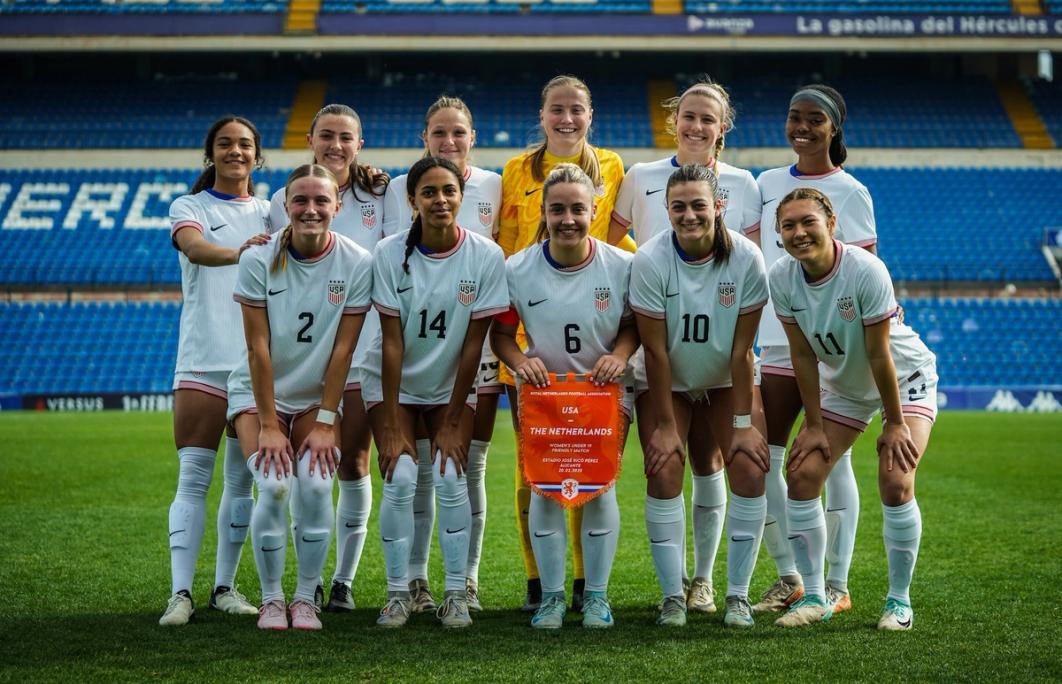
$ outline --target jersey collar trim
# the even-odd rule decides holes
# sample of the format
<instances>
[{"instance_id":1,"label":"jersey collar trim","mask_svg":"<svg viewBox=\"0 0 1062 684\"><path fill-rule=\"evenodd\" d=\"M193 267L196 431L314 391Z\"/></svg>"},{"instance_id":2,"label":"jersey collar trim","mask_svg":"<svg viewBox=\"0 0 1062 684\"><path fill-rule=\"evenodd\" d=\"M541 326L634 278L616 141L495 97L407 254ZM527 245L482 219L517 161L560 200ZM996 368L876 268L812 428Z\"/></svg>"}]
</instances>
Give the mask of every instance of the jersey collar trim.
<instances>
[{"instance_id":1,"label":"jersey collar trim","mask_svg":"<svg viewBox=\"0 0 1062 684\"><path fill-rule=\"evenodd\" d=\"M547 239L542 244L543 255L548 264L556 270L563 272L573 272L578 271L584 268L592 262L596 253L596 247L594 239L590 239L590 250L586 259L579 263L571 266L565 266L556 261L550 254L548 247L550 241Z\"/></svg>"},{"instance_id":2,"label":"jersey collar trim","mask_svg":"<svg viewBox=\"0 0 1062 684\"><path fill-rule=\"evenodd\" d=\"M253 196L247 195L234 195L225 193L218 191L213 188L206 188L205 192L218 199L225 201L234 201L247 202L251 200Z\"/></svg>"},{"instance_id":3,"label":"jersey collar trim","mask_svg":"<svg viewBox=\"0 0 1062 684\"><path fill-rule=\"evenodd\" d=\"M472 169L470 165L466 165L463 175L463 179L466 183L469 180L472 174Z\"/></svg>"},{"instance_id":4,"label":"jersey collar trim","mask_svg":"<svg viewBox=\"0 0 1062 684\"><path fill-rule=\"evenodd\" d=\"M454 246L448 250L443 252L433 252L418 242L417 249L423 256L434 259L443 259L448 257L455 253L461 246L465 240L466 234L466 230L458 225L458 238Z\"/></svg>"},{"instance_id":5,"label":"jersey collar trim","mask_svg":"<svg viewBox=\"0 0 1062 684\"><path fill-rule=\"evenodd\" d=\"M801 180L818 180L826 178L842 171L842 167L838 166L831 170L823 174L813 175L804 174L800 172L795 164L790 167L790 175Z\"/></svg>"},{"instance_id":6,"label":"jersey collar trim","mask_svg":"<svg viewBox=\"0 0 1062 684\"><path fill-rule=\"evenodd\" d=\"M835 239L834 241L835 249L835 258L833 266L827 274L817 281L812 281L808 280L807 272L802 270L804 274L805 280L810 287L818 287L824 285L832 279L839 270L844 253L844 245L840 241Z\"/></svg>"},{"instance_id":7,"label":"jersey collar trim","mask_svg":"<svg viewBox=\"0 0 1062 684\"><path fill-rule=\"evenodd\" d=\"M293 245L289 243L288 248L289 253L297 262L305 264L310 264L318 262L325 258L332 250L335 244L335 235L330 231L328 235L328 242L325 248L317 254L308 256L304 256L297 252Z\"/></svg>"},{"instance_id":8,"label":"jersey collar trim","mask_svg":"<svg viewBox=\"0 0 1062 684\"><path fill-rule=\"evenodd\" d=\"M675 232L673 230L671 234L673 248L684 263L691 265L702 265L711 261L714 257L714 250L710 252L705 256L700 258L693 257L685 252L680 245Z\"/></svg>"}]
</instances>

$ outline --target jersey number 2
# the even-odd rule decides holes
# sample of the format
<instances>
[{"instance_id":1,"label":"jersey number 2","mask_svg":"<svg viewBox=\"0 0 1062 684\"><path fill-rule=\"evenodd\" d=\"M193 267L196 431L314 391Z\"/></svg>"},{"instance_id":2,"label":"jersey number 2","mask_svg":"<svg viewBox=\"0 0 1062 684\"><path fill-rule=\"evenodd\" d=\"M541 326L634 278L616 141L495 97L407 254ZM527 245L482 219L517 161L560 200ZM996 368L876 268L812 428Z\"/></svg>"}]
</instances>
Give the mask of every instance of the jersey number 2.
<instances>
[{"instance_id":1,"label":"jersey number 2","mask_svg":"<svg viewBox=\"0 0 1062 684\"><path fill-rule=\"evenodd\" d=\"M297 318L301 321L306 320L305 325L301 328L297 334L297 342L306 343L312 343L313 340L311 335L309 334L309 330L312 326L314 322L314 315L310 312L301 312Z\"/></svg>"}]
</instances>

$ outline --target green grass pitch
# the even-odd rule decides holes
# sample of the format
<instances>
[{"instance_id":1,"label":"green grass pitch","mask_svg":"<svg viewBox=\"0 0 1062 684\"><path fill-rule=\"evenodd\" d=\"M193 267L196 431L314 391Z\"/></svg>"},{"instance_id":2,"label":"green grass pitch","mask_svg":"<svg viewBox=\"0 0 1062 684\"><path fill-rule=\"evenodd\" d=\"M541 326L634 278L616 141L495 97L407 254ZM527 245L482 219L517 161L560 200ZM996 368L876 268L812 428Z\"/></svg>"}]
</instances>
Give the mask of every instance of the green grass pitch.
<instances>
[{"instance_id":1,"label":"green grass pitch","mask_svg":"<svg viewBox=\"0 0 1062 684\"><path fill-rule=\"evenodd\" d=\"M794 631L777 629L763 616L751 632L724 631L720 616L692 616L686 630L667 630L653 626L659 591L648 550L642 511L644 490L638 445L629 444L618 492L622 511L622 533L610 590L618 626L604 633L583 631L574 617L559 633L535 633L518 609L526 586L514 527L513 488L514 451L507 413L501 412L488 466L488 520L480 585L486 610L469 630L445 634L433 616L415 616L406 629L386 633L372 624L386 593L375 509L354 593L359 609L351 615L323 615L323 633L260 633L251 618L220 615L205 608L213 575L213 520L221 488L220 463L216 472L194 594L199 609L191 625L177 630L157 627L170 587L165 521L178 470L166 414L0 414L0 562L0 681L150 680L485 681L912 681L969 680L1042 681L1062 679L1062 494L1062 418L1058 415L942 414L917 483L925 530L913 590L917 627L906 634L880 634L874 628L887 586L871 434L856 445L854 462L862 493L862 514L850 583L855 609L828 623ZM246 547L237 579L243 591L257 601L258 584L250 549ZM762 549L752 589L760 593L772 580L773 564ZM715 587L725 588L725 540L715 567ZM438 546L431 552L433 585L442 586ZM285 589L292 592L295 566L290 554Z\"/></svg>"}]
</instances>

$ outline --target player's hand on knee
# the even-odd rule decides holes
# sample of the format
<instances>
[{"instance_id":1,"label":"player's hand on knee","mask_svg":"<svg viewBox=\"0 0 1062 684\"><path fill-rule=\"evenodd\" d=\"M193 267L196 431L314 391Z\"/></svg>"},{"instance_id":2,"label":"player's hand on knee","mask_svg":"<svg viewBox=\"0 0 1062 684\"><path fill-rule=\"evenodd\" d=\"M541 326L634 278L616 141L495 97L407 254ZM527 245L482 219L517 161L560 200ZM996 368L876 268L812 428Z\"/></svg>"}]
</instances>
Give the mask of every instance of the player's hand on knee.
<instances>
[{"instance_id":1,"label":"player's hand on knee","mask_svg":"<svg viewBox=\"0 0 1062 684\"><path fill-rule=\"evenodd\" d=\"M386 430L377 443L378 447L378 463L381 475L386 482L390 482L399 458L403 454L407 455L416 463L418 459L416 449L400 429Z\"/></svg>"},{"instance_id":2,"label":"player's hand on knee","mask_svg":"<svg viewBox=\"0 0 1062 684\"><path fill-rule=\"evenodd\" d=\"M919 458L918 450L911 436L910 430L906 424L887 422L877 441L877 447L880 458L887 460L887 470L892 471L897 464L905 474L916 468Z\"/></svg>"},{"instance_id":3,"label":"player's hand on knee","mask_svg":"<svg viewBox=\"0 0 1062 684\"><path fill-rule=\"evenodd\" d=\"M277 426L263 426L259 433L257 457L255 463L255 469L261 469L263 477L268 477L271 470L275 473L277 479L291 475L291 463L293 452L289 440Z\"/></svg>"},{"instance_id":4,"label":"player's hand on knee","mask_svg":"<svg viewBox=\"0 0 1062 684\"><path fill-rule=\"evenodd\" d=\"M653 432L650 438L645 451L645 473L647 477L657 475L670 459L677 459L679 463L684 465L685 459L685 446L675 429L668 430L658 427Z\"/></svg>"},{"instance_id":5,"label":"player's hand on knee","mask_svg":"<svg viewBox=\"0 0 1062 684\"><path fill-rule=\"evenodd\" d=\"M439 454L439 472L445 474L446 459L453 460L459 477L465 472L467 465L467 450L458 429L443 426L438 431L432 445L432 454Z\"/></svg>"},{"instance_id":6,"label":"player's hand on knee","mask_svg":"<svg viewBox=\"0 0 1062 684\"><path fill-rule=\"evenodd\" d=\"M318 471L322 479L334 474L338 466L335 445L335 427L316 423L312 430L303 441L298 450L299 458L309 457L309 473L312 477Z\"/></svg>"},{"instance_id":7,"label":"player's hand on knee","mask_svg":"<svg viewBox=\"0 0 1062 684\"><path fill-rule=\"evenodd\" d=\"M590 374L590 378L593 383L600 386L617 381L623 375L627 368L627 361L612 354L606 354L599 358Z\"/></svg>"},{"instance_id":8,"label":"player's hand on knee","mask_svg":"<svg viewBox=\"0 0 1062 684\"><path fill-rule=\"evenodd\" d=\"M787 465L787 471L792 472L798 469L807 458L816 452L820 453L825 462L829 462L831 458L830 447L824 431L820 428L809 428L804 426L795 439L791 448Z\"/></svg>"},{"instance_id":9,"label":"player's hand on knee","mask_svg":"<svg viewBox=\"0 0 1062 684\"><path fill-rule=\"evenodd\" d=\"M746 455L764 474L770 470L770 452L766 441L760 432L754 427L734 429L729 450L725 458L725 464L729 467L738 453Z\"/></svg>"},{"instance_id":10,"label":"player's hand on knee","mask_svg":"<svg viewBox=\"0 0 1062 684\"><path fill-rule=\"evenodd\" d=\"M543 362L538 357L529 357L527 361L517 366L515 374L517 378L523 382L529 383L537 387L544 387L549 385L549 374Z\"/></svg>"}]
</instances>

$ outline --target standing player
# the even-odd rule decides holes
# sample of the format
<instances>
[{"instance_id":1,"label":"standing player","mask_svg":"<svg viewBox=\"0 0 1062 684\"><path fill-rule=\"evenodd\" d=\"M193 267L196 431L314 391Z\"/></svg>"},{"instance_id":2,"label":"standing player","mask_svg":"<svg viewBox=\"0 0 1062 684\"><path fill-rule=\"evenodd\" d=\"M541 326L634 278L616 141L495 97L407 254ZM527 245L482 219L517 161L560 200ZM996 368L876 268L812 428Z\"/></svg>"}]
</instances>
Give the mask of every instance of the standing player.
<instances>
[{"instance_id":1,"label":"standing player","mask_svg":"<svg viewBox=\"0 0 1062 684\"><path fill-rule=\"evenodd\" d=\"M807 593L775 623L786 628L828 619L832 613L823 576L828 525L819 500L832 464L831 455L848 450L879 410L884 411L883 432L876 442L879 456L878 478L884 518L883 533L888 563L889 591L878 628L884 630L909 630L914 622L909 592L921 536L921 514L914 495L915 470L927 446L936 413L936 359L911 328L895 320L898 310L889 273L878 257L834 239L838 220L830 200L817 189L800 188L781 198L777 210L778 231L788 255L774 264L770 272L770 287L777 316L784 325L792 355L793 367L805 410L805 424L792 445L788 467L788 497L786 507L789 539Z\"/></svg>"},{"instance_id":2,"label":"standing player","mask_svg":"<svg viewBox=\"0 0 1062 684\"><path fill-rule=\"evenodd\" d=\"M290 624L294 629L321 630L314 596L328 552L333 523L332 488L341 442L335 426L351 359L371 297L371 255L352 241L329 230L340 205L338 183L331 172L321 165L304 165L291 172L285 190L289 224L265 248L254 250L242 260L234 295L243 311L247 356L229 380L229 414L259 491L250 526L262 591L258 628L283 630ZM299 516L298 580L292 603L286 607L282 585L287 543L285 513L296 478Z\"/></svg>"},{"instance_id":3,"label":"standing player","mask_svg":"<svg viewBox=\"0 0 1062 684\"><path fill-rule=\"evenodd\" d=\"M638 346L637 334L627 300L631 255L588 236L594 216L594 183L577 165L562 162L550 172L542 188L542 222L536 242L547 236L545 243L533 245L510 258L506 266L511 308L496 320L492 337L495 350L520 381L540 386L548 384L548 372L588 374L598 385L615 382L627 377L627 362ZM620 520L614 487L585 504L580 533L585 554L586 581L583 608L583 627L610 628L615 624L607 596L608 581L616 551ZM534 628L560 629L566 610L564 587L567 540L563 507L551 499L532 493L529 520L533 547L542 584L541 604L531 622ZM624 442L632 408L629 383L624 394ZM522 321L530 344L525 354L516 340L517 324ZM607 306L600 308L596 293L605 293Z\"/></svg>"},{"instance_id":4,"label":"standing player","mask_svg":"<svg viewBox=\"0 0 1062 684\"><path fill-rule=\"evenodd\" d=\"M370 428L361 395L360 369L367 363L368 349L379 336L379 316L371 310L366 314L363 334L354 355L345 386L341 429L344 454L338 469L339 495L336 511L336 564L326 609L335 612L348 612L355 608L351 589L365 542L372 498L372 488L369 470ZM306 139L313 154L313 163L322 165L334 174L340 186L340 209L332 221L331 229L371 252L383 234L382 229L386 217L383 197L389 182L387 174L375 171L370 165L358 163L358 155L363 145L361 119L354 110L343 104L329 104L322 108L313 119ZM284 188L273 194L270 212L273 229L278 230L287 225ZM293 534L297 551L302 545L297 530L299 518L299 496L292 497Z\"/></svg>"},{"instance_id":5,"label":"standing player","mask_svg":"<svg viewBox=\"0 0 1062 684\"><path fill-rule=\"evenodd\" d=\"M669 229L670 223L664 190L672 173L685 164L699 164L712 170L716 176L719 194L724 203L723 222L746 232L757 230L760 219L761 201L759 189L751 173L720 161L726 134L734 127L734 114L728 94L722 86L707 80L691 86L680 95L663 103L668 112L668 131L677 141L677 154L658 161L633 165L623 180L611 218L610 240L616 240L633 228L635 240L640 247L657 233ZM690 611L710 613L716 610L712 580L715 559L722 535L726 503L726 484L723 477L723 457L712 437L707 416L708 404L699 400L694 404L689 433L689 455L693 480L692 495L695 566L692 583L687 579L685 553L683 548L683 584L689 584L687 605ZM763 413L758 390L754 389L753 416ZM643 354L639 352L634 361L636 368L643 365ZM649 394L641 394L639 402L650 402ZM642 442L648 441L649 434L641 434ZM639 431L645 428L645 422L639 421Z\"/></svg>"},{"instance_id":6,"label":"standing player","mask_svg":"<svg viewBox=\"0 0 1062 684\"><path fill-rule=\"evenodd\" d=\"M401 627L410 614L409 567L413 530L413 502L417 473L414 427L423 419L431 439L432 469L439 510L439 538L446 574L444 600L436 612L445 628L470 626L466 589L472 519L466 477L476 398L474 382L490 317L505 310L507 302L502 251L490 240L458 226L457 217L463 197L464 176L452 162L440 157L425 157L412 166L406 180L408 199L417 211L410 230L383 239L375 251L373 304L380 310L383 333L381 376L366 375L365 396L378 448L381 473L385 480L380 512L380 527L388 580L388 600L377 622L382 627Z\"/></svg>"},{"instance_id":7,"label":"standing player","mask_svg":"<svg viewBox=\"0 0 1062 684\"><path fill-rule=\"evenodd\" d=\"M638 402L647 480L645 515L651 550L664 598L658 624L681 627L686 624L687 601L682 584L685 517L682 493L687 438L699 403L714 440L724 450L732 496L727 522L730 538L727 556L728 583L724 624L730 627L754 626L748 594L766 514L765 474L769 466L768 446L752 419L754 366L752 346L761 311L767 302L767 282L762 256L751 241L727 230L723 221L723 202L714 172L703 165L684 165L667 179L665 191L672 231L658 234L641 247L632 264L631 300L645 352L644 377L638 389L648 386L647 400Z\"/></svg>"},{"instance_id":8,"label":"standing player","mask_svg":"<svg viewBox=\"0 0 1062 684\"><path fill-rule=\"evenodd\" d=\"M225 429L228 375L238 363L241 325L238 307L231 300L240 255L250 246L267 242L268 205L253 197L252 170L262 164L260 134L251 122L239 116L225 116L209 127L204 146L205 169L189 194L176 199L170 207L171 240L180 253L183 302L174 386L174 436L180 464L177 491L169 512L172 595L159 624L165 626L185 625L195 611L191 595L195 567L205 528L206 497L213 475L218 443ZM253 503L251 478L243 466L236 438L225 439L224 487L217 520L218 540L215 581L209 605L230 614L255 614L255 608L236 590L235 577Z\"/></svg>"},{"instance_id":9,"label":"standing player","mask_svg":"<svg viewBox=\"0 0 1062 684\"><path fill-rule=\"evenodd\" d=\"M470 165L470 153L476 138L471 112L461 98L442 96L428 108L422 138L425 144L425 155L446 158L458 168L465 180L464 195L457 218L459 225L494 240L501 201L501 178L498 174ZM498 398L504 387L498 377L500 363L485 343L477 379L477 403L473 433L468 456L467 479L472 516L466 589L469 611L476 612L483 610L479 598L479 568L486 515L485 468L497 411ZM414 506L414 537L410 563L411 590L413 612L424 612L436 608L427 578L428 560L435 510L430 441L419 436L416 442L419 470ZM384 232L389 235L409 227L412 220L412 209L405 194L405 175L395 178L385 197Z\"/></svg>"},{"instance_id":10,"label":"standing player","mask_svg":"<svg viewBox=\"0 0 1062 684\"><path fill-rule=\"evenodd\" d=\"M809 85L798 90L791 99L784 132L798 158L795 165L763 171L758 180L763 200L762 229L748 231L749 238L758 239L768 267L785 254L776 232L775 215L779 199L797 187L814 187L830 198L837 212L837 238L844 242L862 247L873 253L877 239L872 202L866 187L840 167L847 157L842 128L846 115L845 101L837 91L824 85ZM761 348L761 390L766 416L772 466L767 486L768 511L764 537L780 577L753 608L758 612L781 611L804 594L787 540L785 509L786 485L782 472L785 455L785 445L802 405L790 358L787 340L780 324L773 316L765 316L761 322L758 342ZM835 614L852 608L847 583L859 515L859 495L848 450L835 463L826 486L826 503L829 537L826 554L830 564L826 592Z\"/></svg>"},{"instance_id":11,"label":"standing player","mask_svg":"<svg viewBox=\"0 0 1062 684\"><path fill-rule=\"evenodd\" d=\"M499 224L498 242L507 257L529 246L540 228L542 202L539 193L550 170L560 163L576 163L594 183L597 212L590 228L590 235L604 242L609 235L609 220L624 173L622 161L614 152L590 145L588 140L593 114L590 90L584 82L573 76L562 75L551 79L542 89L539 122L544 135L542 141L529 151L508 161L502 173L502 211ZM518 469L516 475L516 514L528 584L524 611L536 610L541 594L541 586L530 540L527 520L531 492ZM570 518L576 576L573 587L573 609L580 609L584 584L582 551L579 532L581 509L575 509ZM517 406L510 369L501 368L501 377L508 387L510 407ZM636 246L625 236L618 246L633 252ZM511 411L515 432L519 434L518 415L515 408ZM522 331L517 332L517 341L523 348L527 344Z\"/></svg>"}]
</instances>

